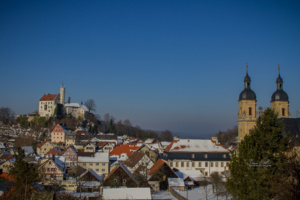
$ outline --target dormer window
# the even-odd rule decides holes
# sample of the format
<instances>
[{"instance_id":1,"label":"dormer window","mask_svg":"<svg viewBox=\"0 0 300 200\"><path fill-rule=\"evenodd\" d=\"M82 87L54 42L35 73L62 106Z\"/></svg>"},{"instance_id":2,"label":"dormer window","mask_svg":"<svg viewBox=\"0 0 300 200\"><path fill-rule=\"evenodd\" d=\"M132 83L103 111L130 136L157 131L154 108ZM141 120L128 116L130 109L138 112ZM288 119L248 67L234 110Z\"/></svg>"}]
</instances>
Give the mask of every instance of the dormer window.
<instances>
[{"instance_id":1,"label":"dormer window","mask_svg":"<svg viewBox=\"0 0 300 200\"><path fill-rule=\"evenodd\" d=\"M204 154L204 158L208 158L208 155L206 154Z\"/></svg>"},{"instance_id":2,"label":"dormer window","mask_svg":"<svg viewBox=\"0 0 300 200\"><path fill-rule=\"evenodd\" d=\"M226 154L223 154L223 158L226 158Z\"/></svg>"},{"instance_id":3,"label":"dormer window","mask_svg":"<svg viewBox=\"0 0 300 200\"><path fill-rule=\"evenodd\" d=\"M195 158L195 154L192 154L192 158Z\"/></svg>"}]
</instances>

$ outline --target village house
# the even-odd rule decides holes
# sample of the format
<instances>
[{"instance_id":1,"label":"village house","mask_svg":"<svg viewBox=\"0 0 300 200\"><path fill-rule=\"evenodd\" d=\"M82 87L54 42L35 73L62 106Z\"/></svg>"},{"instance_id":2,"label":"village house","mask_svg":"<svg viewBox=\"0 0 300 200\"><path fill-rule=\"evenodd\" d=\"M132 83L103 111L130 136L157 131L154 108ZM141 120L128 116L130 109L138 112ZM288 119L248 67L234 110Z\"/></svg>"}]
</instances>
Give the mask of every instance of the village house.
<instances>
[{"instance_id":1,"label":"village house","mask_svg":"<svg viewBox=\"0 0 300 200\"><path fill-rule=\"evenodd\" d=\"M51 149L43 156L46 158L52 158L54 156L61 156L62 154L62 152L59 148L55 147Z\"/></svg>"},{"instance_id":2,"label":"village house","mask_svg":"<svg viewBox=\"0 0 300 200\"><path fill-rule=\"evenodd\" d=\"M106 177L103 183L103 186L116 187L137 187L139 186L139 182L135 177L128 169L123 163L121 163L113 169Z\"/></svg>"},{"instance_id":3,"label":"village house","mask_svg":"<svg viewBox=\"0 0 300 200\"><path fill-rule=\"evenodd\" d=\"M109 172L109 154L104 152L96 152L94 155L90 156L82 156L78 155L78 165L83 168L87 170L89 169L93 169L96 173L101 173L107 175Z\"/></svg>"},{"instance_id":4,"label":"village house","mask_svg":"<svg viewBox=\"0 0 300 200\"><path fill-rule=\"evenodd\" d=\"M60 143L65 144L66 140L66 134L72 132L66 128L68 127L65 127L59 124L57 124L53 130L51 132L51 143L57 143L55 144Z\"/></svg>"},{"instance_id":5,"label":"village house","mask_svg":"<svg viewBox=\"0 0 300 200\"><path fill-rule=\"evenodd\" d=\"M224 173L228 168L229 163L231 159L229 151L225 149L222 145L218 143L217 138L213 138L211 139L179 139L172 142L165 150L163 155L163 159L167 161L170 167L175 168L179 170L200 170L206 177L210 176L213 172Z\"/></svg>"},{"instance_id":6,"label":"village house","mask_svg":"<svg viewBox=\"0 0 300 200\"><path fill-rule=\"evenodd\" d=\"M88 142L84 147L84 152L96 152L97 145L93 142Z\"/></svg>"},{"instance_id":7,"label":"village house","mask_svg":"<svg viewBox=\"0 0 300 200\"><path fill-rule=\"evenodd\" d=\"M129 170L133 173L139 168L142 170L148 170L152 167L154 163L147 155L140 152L134 152L124 163Z\"/></svg>"},{"instance_id":8,"label":"village house","mask_svg":"<svg viewBox=\"0 0 300 200\"><path fill-rule=\"evenodd\" d=\"M116 142L98 141L100 142L96 142L97 145L100 151L109 153L115 148L116 144Z\"/></svg>"},{"instance_id":9,"label":"village house","mask_svg":"<svg viewBox=\"0 0 300 200\"><path fill-rule=\"evenodd\" d=\"M168 183L167 178L178 178L178 176L176 174L163 159L158 159L150 169L147 177L148 183L153 189L157 191L160 190L167 190L168 188Z\"/></svg>"},{"instance_id":10,"label":"village house","mask_svg":"<svg viewBox=\"0 0 300 200\"><path fill-rule=\"evenodd\" d=\"M7 160L0 164L0 171L1 169L3 173L9 173L10 168L14 166L15 158L11 157L7 159Z\"/></svg>"},{"instance_id":11,"label":"village house","mask_svg":"<svg viewBox=\"0 0 300 200\"><path fill-rule=\"evenodd\" d=\"M114 157L118 159L116 160L120 160L123 161L127 160L129 156L139 149L142 146L137 146L133 144L124 144L126 145L121 145L116 147L111 151L109 155L111 156L109 157Z\"/></svg>"},{"instance_id":12,"label":"village house","mask_svg":"<svg viewBox=\"0 0 300 200\"><path fill-rule=\"evenodd\" d=\"M76 135L76 133L74 132L68 132L70 133L66 133L66 140L65 145L66 147L73 146L75 145Z\"/></svg>"},{"instance_id":13,"label":"village house","mask_svg":"<svg viewBox=\"0 0 300 200\"><path fill-rule=\"evenodd\" d=\"M41 142L41 143L37 145L37 149L36 150L37 154L43 156L52 149L55 147L51 144L51 143L47 141L45 141Z\"/></svg>"},{"instance_id":14,"label":"village house","mask_svg":"<svg viewBox=\"0 0 300 200\"><path fill-rule=\"evenodd\" d=\"M73 146L69 146L63 153L62 156L66 157L65 158L65 164L68 168L69 167L76 165L77 159L77 152L78 152Z\"/></svg>"},{"instance_id":15,"label":"village house","mask_svg":"<svg viewBox=\"0 0 300 200\"><path fill-rule=\"evenodd\" d=\"M53 158L48 158L50 159L46 159L42 160L39 166L39 170L41 170L43 177L42 181L51 181L64 180L65 168L58 158L57 158L53 160Z\"/></svg>"},{"instance_id":16,"label":"village house","mask_svg":"<svg viewBox=\"0 0 300 200\"><path fill-rule=\"evenodd\" d=\"M89 169L82 173L77 179L77 192L91 192L100 191L100 186L104 179L103 174L97 174L93 169Z\"/></svg>"}]
</instances>

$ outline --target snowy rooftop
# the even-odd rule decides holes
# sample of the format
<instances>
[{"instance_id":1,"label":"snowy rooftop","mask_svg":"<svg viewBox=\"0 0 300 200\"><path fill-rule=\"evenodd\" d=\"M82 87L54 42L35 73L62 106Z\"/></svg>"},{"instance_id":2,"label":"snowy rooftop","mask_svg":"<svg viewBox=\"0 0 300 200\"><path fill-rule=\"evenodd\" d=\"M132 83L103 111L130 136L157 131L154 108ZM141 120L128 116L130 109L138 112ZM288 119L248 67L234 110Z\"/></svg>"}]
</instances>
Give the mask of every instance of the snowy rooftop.
<instances>
[{"instance_id":1,"label":"snowy rooftop","mask_svg":"<svg viewBox=\"0 0 300 200\"><path fill-rule=\"evenodd\" d=\"M109 154L106 152L98 152L93 155L95 156L89 156L91 157L85 156L78 156L78 162L109 162Z\"/></svg>"},{"instance_id":2,"label":"snowy rooftop","mask_svg":"<svg viewBox=\"0 0 300 200\"><path fill-rule=\"evenodd\" d=\"M188 177L192 178L195 181L201 181L205 179L205 176L200 172L202 171L196 170L182 170L174 172L178 175L177 176L184 179Z\"/></svg>"},{"instance_id":3,"label":"snowy rooftop","mask_svg":"<svg viewBox=\"0 0 300 200\"><path fill-rule=\"evenodd\" d=\"M66 102L65 107L74 107L79 108L80 106L80 104L78 103L67 103Z\"/></svg>"},{"instance_id":4,"label":"snowy rooftop","mask_svg":"<svg viewBox=\"0 0 300 200\"><path fill-rule=\"evenodd\" d=\"M34 154L34 150L33 150L32 146L22 146L24 147L20 147L24 150L25 154L29 155L30 154Z\"/></svg>"},{"instance_id":5,"label":"snowy rooftop","mask_svg":"<svg viewBox=\"0 0 300 200\"><path fill-rule=\"evenodd\" d=\"M227 150L223 147L220 145L218 145L211 140L209 139L181 139L177 141L173 141L165 150L165 151L172 152L217 152L228 153L228 150Z\"/></svg>"},{"instance_id":6,"label":"snowy rooftop","mask_svg":"<svg viewBox=\"0 0 300 200\"><path fill-rule=\"evenodd\" d=\"M150 199L148 200L152 199L151 196L150 188L104 188L103 191L103 199L124 199Z\"/></svg>"},{"instance_id":7,"label":"snowy rooftop","mask_svg":"<svg viewBox=\"0 0 300 200\"><path fill-rule=\"evenodd\" d=\"M168 183L170 187L175 186L185 186L184 181L182 178L168 178Z\"/></svg>"}]
</instances>

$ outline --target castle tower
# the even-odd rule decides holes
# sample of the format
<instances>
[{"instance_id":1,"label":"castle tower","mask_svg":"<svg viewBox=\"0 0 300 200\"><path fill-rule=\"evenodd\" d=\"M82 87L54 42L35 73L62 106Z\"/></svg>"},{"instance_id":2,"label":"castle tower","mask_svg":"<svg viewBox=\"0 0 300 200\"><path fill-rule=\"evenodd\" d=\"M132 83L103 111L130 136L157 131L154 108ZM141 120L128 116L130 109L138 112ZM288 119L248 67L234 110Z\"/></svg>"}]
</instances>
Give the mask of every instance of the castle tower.
<instances>
[{"instance_id":1,"label":"castle tower","mask_svg":"<svg viewBox=\"0 0 300 200\"><path fill-rule=\"evenodd\" d=\"M280 75L280 68L278 64L278 77L276 80L277 89L273 94L271 98L271 108L275 111L273 112L277 113L279 118L289 118L290 115L289 110L289 102L287 93L283 90L283 81Z\"/></svg>"},{"instance_id":2,"label":"castle tower","mask_svg":"<svg viewBox=\"0 0 300 200\"><path fill-rule=\"evenodd\" d=\"M60 88L60 104L64 105L65 103L65 88L63 84L63 81L62 84Z\"/></svg>"},{"instance_id":3,"label":"castle tower","mask_svg":"<svg viewBox=\"0 0 300 200\"><path fill-rule=\"evenodd\" d=\"M239 102L238 121L238 140L241 141L244 137L245 135L249 134L249 131L255 126L257 118L257 106L256 104L257 102L255 93L251 90L250 85L251 80L248 74L248 63L246 66L246 75L244 79L244 89L240 94L238 104Z\"/></svg>"}]
</instances>

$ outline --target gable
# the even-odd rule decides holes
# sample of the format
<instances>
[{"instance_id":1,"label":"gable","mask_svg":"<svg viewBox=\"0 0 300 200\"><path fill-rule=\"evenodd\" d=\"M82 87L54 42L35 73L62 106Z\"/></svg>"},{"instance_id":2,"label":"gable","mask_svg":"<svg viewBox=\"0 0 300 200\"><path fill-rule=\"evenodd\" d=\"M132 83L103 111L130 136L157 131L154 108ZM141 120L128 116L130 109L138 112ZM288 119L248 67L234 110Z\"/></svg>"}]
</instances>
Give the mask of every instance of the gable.
<instances>
[{"instance_id":1,"label":"gable","mask_svg":"<svg viewBox=\"0 0 300 200\"><path fill-rule=\"evenodd\" d=\"M41 97L40 101L54 101L58 95L59 94L45 94Z\"/></svg>"}]
</instances>

